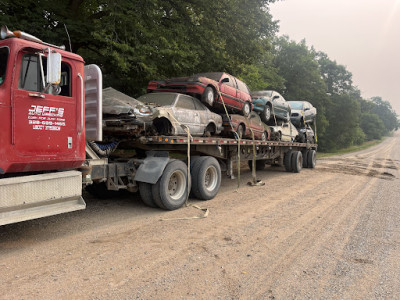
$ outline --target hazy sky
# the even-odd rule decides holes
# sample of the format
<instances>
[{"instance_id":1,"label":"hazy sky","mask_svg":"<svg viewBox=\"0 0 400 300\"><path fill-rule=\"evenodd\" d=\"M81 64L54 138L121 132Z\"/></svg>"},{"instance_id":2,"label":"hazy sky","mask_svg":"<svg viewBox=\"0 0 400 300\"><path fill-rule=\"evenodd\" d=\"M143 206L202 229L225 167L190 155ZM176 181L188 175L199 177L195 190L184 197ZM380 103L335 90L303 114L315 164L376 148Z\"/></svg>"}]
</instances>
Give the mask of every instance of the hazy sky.
<instances>
[{"instance_id":1,"label":"hazy sky","mask_svg":"<svg viewBox=\"0 0 400 300\"><path fill-rule=\"evenodd\" d=\"M391 103L396 112L400 116L400 0L283 0L270 5L271 12L275 20L279 20L280 30L280 35L286 34L293 40L298 42L305 38L308 46L313 46L316 50L326 52L331 60L335 60L339 64L344 65L353 75L353 82L361 91L362 97L367 98L378 96Z\"/></svg>"}]
</instances>

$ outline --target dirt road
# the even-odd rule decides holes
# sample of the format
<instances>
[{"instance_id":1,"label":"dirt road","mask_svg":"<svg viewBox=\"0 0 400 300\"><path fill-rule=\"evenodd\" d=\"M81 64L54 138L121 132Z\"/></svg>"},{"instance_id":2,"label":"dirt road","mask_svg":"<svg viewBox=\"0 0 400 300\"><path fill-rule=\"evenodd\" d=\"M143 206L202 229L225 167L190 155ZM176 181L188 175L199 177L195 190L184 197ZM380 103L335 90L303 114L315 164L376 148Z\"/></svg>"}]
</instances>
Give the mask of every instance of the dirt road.
<instances>
[{"instance_id":1,"label":"dirt road","mask_svg":"<svg viewBox=\"0 0 400 300\"><path fill-rule=\"evenodd\" d=\"M190 206L170 213L145 207L138 198L109 199L105 200L87 198L87 210L53 217L0 227L0 299L7 299L210 299L400 299L400 133L375 147L361 152L319 160L315 170L304 169L300 174L285 173L282 168L268 168L257 176L267 184L263 187L250 187L245 184L251 178L249 169L243 170L241 187L236 191L236 181L224 180L219 195L209 202L190 201L210 210L208 218L196 220L164 220L160 219L202 215L201 211Z\"/></svg>"}]
</instances>

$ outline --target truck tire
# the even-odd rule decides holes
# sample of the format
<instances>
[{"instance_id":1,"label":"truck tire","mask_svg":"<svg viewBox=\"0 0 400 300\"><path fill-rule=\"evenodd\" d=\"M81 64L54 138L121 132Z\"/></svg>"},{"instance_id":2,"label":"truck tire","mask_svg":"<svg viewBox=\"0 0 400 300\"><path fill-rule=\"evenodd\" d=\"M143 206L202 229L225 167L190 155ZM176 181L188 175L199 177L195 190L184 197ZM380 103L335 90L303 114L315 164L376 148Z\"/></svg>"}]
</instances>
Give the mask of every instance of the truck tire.
<instances>
[{"instance_id":1,"label":"truck tire","mask_svg":"<svg viewBox=\"0 0 400 300\"><path fill-rule=\"evenodd\" d=\"M199 160L194 169L193 167L192 180L192 191L195 197L201 200L209 200L214 198L218 192L220 187L221 181L221 170L220 166L218 162L215 158L211 157L204 157L204 159Z\"/></svg>"},{"instance_id":2,"label":"truck tire","mask_svg":"<svg viewBox=\"0 0 400 300\"><path fill-rule=\"evenodd\" d=\"M267 160L256 160L256 171L260 171L265 169L266 161ZM248 163L248 165L251 171L252 171L253 163L252 165L252 160L249 160Z\"/></svg>"},{"instance_id":3,"label":"truck tire","mask_svg":"<svg viewBox=\"0 0 400 300\"><path fill-rule=\"evenodd\" d=\"M302 150L303 162L303 168L308 168L308 158L309 150L304 150L303 152Z\"/></svg>"},{"instance_id":4,"label":"truck tire","mask_svg":"<svg viewBox=\"0 0 400 300\"><path fill-rule=\"evenodd\" d=\"M315 168L316 164L316 151L314 150L309 150L309 152L307 158L308 164L308 168Z\"/></svg>"},{"instance_id":5,"label":"truck tire","mask_svg":"<svg viewBox=\"0 0 400 300\"><path fill-rule=\"evenodd\" d=\"M303 159L302 152L300 151L293 151L291 159L292 169L294 173L298 173L301 171L303 163Z\"/></svg>"},{"instance_id":6,"label":"truck tire","mask_svg":"<svg viewBox=\"0 0 400 300\"><path fill-rule=\"evenodd\" d=\"M185 203L187 196L188 191L187 188L187 167L185 163L179 160L171 160L167 165L162 175L159 179L156 184L153 185L152 190L154 202L161 208L168 210L174 210L179 208Z\"/></svg>"},{"instance_id":7,"label":"truck tire","mask_svg":"<svg viewBox=\"0 0 400 300\"><path fill-rule=\"evenodd\" d=\"M144 204L150 207L157 207L157 206L154 201L152 191L152 185L148 183L140 182L139 185L139 192L142 200Z\"/></svg>"},{"instance_id":8,"label":"truck tire","mask_svg":"<svg viewBox=\"0 0 400 300\"><path fill-rule=\"evenodd\" d=\"M292 170L292 158L291 160L292 155L292 151L290 150L286 152L284 158L284 165L286 172L292 172L293 168Z\"/></svg>"},{"instance_id":9,"label":"truck tire","mask_svg":"<svg viewBox=\"0 0 400 300\"><path fill-rule=\"evenodd\" d=\"M94 182L94 183L85 187L85 190L93 196L99 199L103 199L114 198L121 196L121 191L108 190L105 182Z\"/></svg>"}]
</instances>

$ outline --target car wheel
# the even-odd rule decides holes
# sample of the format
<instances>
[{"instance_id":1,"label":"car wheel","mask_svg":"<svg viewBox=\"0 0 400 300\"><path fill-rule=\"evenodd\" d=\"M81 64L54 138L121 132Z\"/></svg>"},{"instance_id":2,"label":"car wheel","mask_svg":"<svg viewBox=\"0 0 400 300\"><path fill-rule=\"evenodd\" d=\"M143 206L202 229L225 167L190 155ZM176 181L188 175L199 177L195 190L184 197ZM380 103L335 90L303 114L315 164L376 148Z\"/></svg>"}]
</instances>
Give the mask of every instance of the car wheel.
<instances>
[{"instance_id":1,"label":"car wheel","mask_svg":"<svg viewBox=\"0 0 400 300\"><path fill-rule=\"evenodd\" d=\"M239 138L242 139L244 135L244 131L245 131L244 127L241 123L238 127L236 132Z\"/></svg>"},{"instance_id":2,"label":"car wheel","mask_svg":"<svg viewBox=\"0 0 400 300\"><path fill-rule=\"evenodd\" d=\"M276 136L277 141L282 141L282 133L279 131Z\"/></svg>"},{"instance_id":3,"label":"car wheel","mask_svg":"<svg viewBox=\"0 0 400 300\"><path fill-rule=\"evenodd\" d=\"M302 154L300 151L294 151L293 153L292 151L291 163L292 169L294 173L298 173L301 171L303 163L303 159Z\"/></svg>"},{"instance_id":4,"label":"car wheel","mask_svg":"<svg viewBox=\"0 0 400 300\"><path fill-rule=\"evenodd\" d=\"M262 111L261 118L264 123L268 123L270 121L271 117L271 107L268 103L267 106L266 104L263 113Z\"/></svg>"},{"instance_id":5,"label":"car wheel","mask_svg":"<svg viewBox=\"0 0 400 300\"><path fill-rule=\"evenodd\" d=\"M169 210L174 210L180 208L185 203L187 196L188 191L187 188L187 167L185 163L179 160L171 160L167 165L162 175L155 185L153 185L152 190L153 196L156 204L158 204L156 200L159 200L161 204L160 207Z\"/></svg>"},{"instance_id":6,"label":"car wheel","mask_svg":"<svg viewBox=\"0 0 400 300\"><path fill-rule=\"evenodd\" d=\"M245 102L245 103L242 109L242 114L246 117L248 117L250 114L251 110L251 106L249 102Z\"/></svg>"},{"instance_id":7,"label":"car wheel","mask_svg":"<svg viewBox=\"0 0 400 300\"><path fill-rule=\"evenodd\" d=\"M201 200L209 200L214 198L218 192L220 187L221 181L221 170L220 166L218 162L215 158L211 157L205 157L197 162L195 167L193 168L192 179L192 192L195 197Z\"/></svg>"},{"instance_id":8,"label":"car wheel","mask_svg":"<svg viewBox=\"0 0 400 300\"><path fill-rule=\"evenodd\" d=\"M204 135L206 137L210 137L215 134L216 129L215 128L214 124L210 123L212 124L208 124L205 130Z\"/></svg>"},{"instance_id":9,"label":"car wheel","mask_svg":"<svg viewBox=\"0 0 400 300\"><path fill-rule=\"evenodd\" d=\"M202 95L202 102L203 102L209 106L212 107L214 103L215 99L215 94L213 88L208 86L209 87L206 87Z\"/></svg>"},{"instance_id":10,"label":"car wheel","mask_svg":"<svg viewBox=\"0 0 400 300\"><path fill-rule=\"evenodd\" d=\"M267 132L263 132L261 136L261 140L264 141L266 141L268 136L268 133Z\"/></svg>"}]
</instances>

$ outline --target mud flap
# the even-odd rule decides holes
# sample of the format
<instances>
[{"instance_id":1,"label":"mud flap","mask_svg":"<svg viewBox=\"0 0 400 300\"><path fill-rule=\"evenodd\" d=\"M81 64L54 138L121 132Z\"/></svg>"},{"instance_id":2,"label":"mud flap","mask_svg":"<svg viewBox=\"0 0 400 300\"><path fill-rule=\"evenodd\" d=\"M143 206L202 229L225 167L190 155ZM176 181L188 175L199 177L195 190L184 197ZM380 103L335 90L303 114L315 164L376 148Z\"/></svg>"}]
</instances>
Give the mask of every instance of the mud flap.
<instances>
[{"instance_id":1,"label":"mud flap","mask_svg":"<svg viewBox=\"0 0 400 300\"><path fill-rule=\"evenodd\" d=\"M168 152L164 151L150 151L146 152L147 156L139 167L135 175L134 180L139 182L143 182L153 184L155 184L162 175L165 168L169 161Z\"/></svg>"},{"instance_id":2,"label":"mud flap","mask_svg":"<svg viewBox=\"0 0 400 300\"><path fill-rule=\"evenodd\" d=\"M68 171L61 172L1 179L0 182L0 225L4 225L53 215L85 209L86 205L81 195L82 189L82 176L80 171Z\"/></svg>"}]
</instances>

